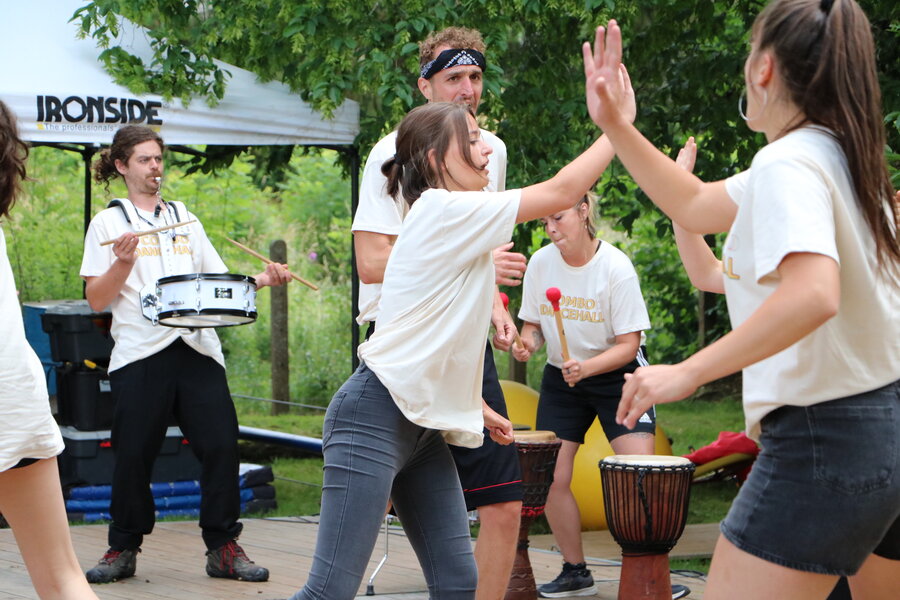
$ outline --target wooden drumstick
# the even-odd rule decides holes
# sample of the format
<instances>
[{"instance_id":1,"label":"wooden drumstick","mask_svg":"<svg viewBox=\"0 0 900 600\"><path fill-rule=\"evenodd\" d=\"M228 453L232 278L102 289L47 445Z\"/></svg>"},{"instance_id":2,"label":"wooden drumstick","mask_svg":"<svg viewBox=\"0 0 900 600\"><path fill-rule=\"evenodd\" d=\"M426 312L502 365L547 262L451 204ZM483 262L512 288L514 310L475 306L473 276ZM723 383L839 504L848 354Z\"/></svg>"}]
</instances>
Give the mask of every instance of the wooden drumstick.
<instances>
[{"instance_id":1,"label":"wooden drumstick","mask_svg":"<svg viewBox=\"0 0 900 600\"><path fill-rule=\"evenodd\" d=\"M135 232L135 235L139 237L183 226L197 221L195 220L191 220L163 226L147 230ZM118 238L111 239L101 242L100 245L103 246L114 244Z\"/></svg>"},{"instance_id":2,"label":"wooden drumstick","mask_svg":"<svg viewBox=\"0 0 900 600\"><path fill-rule=\"evenodd\" d=\"M551 287L546 290L546 296L552 306L560 340L562 355L564 362L570 361L570 359L562 318L560 313L559 302L562 296L561 291L555 287ZM574 383L569 383L569 387L574 387Z\"/></svg>"},{"instance_id":3,"label":"wooden drumstick","mask_svg":"<svg viewBox=\"0 0 900 600\"><path fill-rule=\"evenodd\" d=\"M269 258L251 249L236 241L226 237L225 239L245 252L269 264L275 264L275 261L270 260ZM319 287L291 272L291 277L295 280L307 286L313 290L318 291Z\"/></svg>"},{"instance_id":4,"label":"wooden drumstick","mask_svg":"<svg viewBox=\"0 0 900 600\"><path fill-rule=\"evenodd\" d=\"M506 293L500 292L499 295L503 303L505 309L512 320L512 316L509 312L508 306L509 304L509 298ZM514 345L519 348L525 348L517 330L515 334Z\"/></svg>"}]
</instances>

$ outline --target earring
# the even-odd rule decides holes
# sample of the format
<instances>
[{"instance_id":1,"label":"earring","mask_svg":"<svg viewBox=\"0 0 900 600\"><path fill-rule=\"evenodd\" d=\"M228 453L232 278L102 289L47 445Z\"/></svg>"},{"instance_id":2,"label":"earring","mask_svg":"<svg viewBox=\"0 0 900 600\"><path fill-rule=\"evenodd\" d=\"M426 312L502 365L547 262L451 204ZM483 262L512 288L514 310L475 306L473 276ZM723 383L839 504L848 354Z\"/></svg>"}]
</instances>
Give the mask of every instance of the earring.
<instances>
[{"instance_id":1,"label":"earring","mask_svg":"<svg viewBox=\"0 0 900 600\"><path fill-rule=\"evenodd\" d=\"M749 122L759 117L749 117L745 114L744 109L746 90L741 93L739 98L738 105L738 109L740 117L746 122ZM763 87L763 103L762 107L760 111L760 115L764 113L767 103L767 90Z\"/></svg>"}]
</instances>

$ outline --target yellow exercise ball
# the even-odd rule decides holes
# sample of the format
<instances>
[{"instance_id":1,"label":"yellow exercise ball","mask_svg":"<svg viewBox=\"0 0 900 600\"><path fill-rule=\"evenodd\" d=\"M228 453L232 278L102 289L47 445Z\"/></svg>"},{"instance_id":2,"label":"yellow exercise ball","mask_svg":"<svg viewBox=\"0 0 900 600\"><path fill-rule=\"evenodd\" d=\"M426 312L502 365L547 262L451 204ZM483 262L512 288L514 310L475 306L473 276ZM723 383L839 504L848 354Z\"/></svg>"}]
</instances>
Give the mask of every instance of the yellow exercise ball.
<instances>
[{"instance_id":1,"label":"yellow exercise ball","mask_svg":"<svg viewBox=\"0 0 900 600\"><path fill-rule=\"evenodd\" d=\"M599 462L605 457L614 454L598 420L595 420L585 435L585 442L579 449L574 460L573 475L571 487L580 509L582 528L586 530L606 529L607 525L605 517L599 466ZM537 391L523 384L509 380L500 380L504 394L510 419L516 427L526 426L530 429L535 429L537 407L539 395ZM655 439L655 453L661 455L672 455L672 450L668 439L662 428L657 424Z\"/></svg>"}]
</instances>

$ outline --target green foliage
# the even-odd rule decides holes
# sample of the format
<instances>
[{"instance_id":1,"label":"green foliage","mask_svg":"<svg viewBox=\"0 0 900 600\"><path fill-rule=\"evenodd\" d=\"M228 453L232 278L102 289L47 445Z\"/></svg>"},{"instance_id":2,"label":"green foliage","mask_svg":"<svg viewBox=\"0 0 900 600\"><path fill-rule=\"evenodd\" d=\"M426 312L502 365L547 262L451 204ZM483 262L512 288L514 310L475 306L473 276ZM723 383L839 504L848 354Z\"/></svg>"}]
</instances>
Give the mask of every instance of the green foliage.
<instances>
[{"instance_id":1,"label":"green foliage","mask_svg":"<svg viewBox=\"0 0 900 600\"><path fill-rule=\"evenodd\" d=\"M701 153L696 171L703 180L720 180L746 167L764 139L749 132L736 113L750 25L765 2L761 0L619 0L511 0L503 3L486 0L399 0L394 3L333 1L284 3L273 0L95 0L75 13L84 34L94 37L105 50L102 58L117 80L135 89L186 99L197 94L213 104L221 95L228 78L211 60L217 58L256 72L262 79L283 81L326 116L347 97L360 103L360 131L356 144L365 151L421 99L415 85L418 66L418 42L431 32L453 24L480 28L488 46L488 66L480 115L483 125L502 136L509 150L508 188L544 180L579 152L598 134L584 111L580 43L592 38L593 28L613 16L623 25L625 54L639 103L638 128L659 147L672 155L690 134L697 138ZM668 225L620 166L614 164L599 182L602 215L633 240L623 245L637 266L655 325L649 339L655 360L677 360L696 348L697 313L687 281L681 276ZM889 134L887 153L896 186L900 183L900 83L894 66L900 63L900 10L894 0L865 0L861 3L871 20L876 40ZM297 176L290 171L291 150L209 147L206 158L191 160L188 169L202 171L230 166L242 151L252 153L253 179L260 187L281 191ZM114 12L147 27L155 56L147 65L115 49L118 24ZM343 253L346 229L333 220L313 242L332 263ZM724 305L718 300L703 315L709 340L728 329ZM317 203L300 202L302 220L322 222L313 212L335 215L348 204L323 205L313 189ZM537 248L534 223L516 228L514 249L529 254ZM509 293L517 305L519 289Z\"/></svg>"}]
</instances>

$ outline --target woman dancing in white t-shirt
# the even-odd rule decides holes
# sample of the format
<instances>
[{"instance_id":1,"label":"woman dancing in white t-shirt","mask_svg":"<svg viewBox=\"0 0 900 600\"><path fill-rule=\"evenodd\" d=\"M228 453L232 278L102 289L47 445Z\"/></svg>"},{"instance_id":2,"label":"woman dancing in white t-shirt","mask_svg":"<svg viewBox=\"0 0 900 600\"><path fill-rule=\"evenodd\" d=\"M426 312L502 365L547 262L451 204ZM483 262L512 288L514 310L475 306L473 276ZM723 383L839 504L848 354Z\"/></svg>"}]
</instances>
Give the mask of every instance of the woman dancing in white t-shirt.
<instances>
[{"instance_id":1,"label":"woman dancing in white t-shirt","mask_svg":"<svg viewBox=\"0 0 900 600\"><path fill-rule=\"evenodd\" d=\"M7 256L5 236L0 228L0 311L4 316L0 324L0 418L0 511L11 527L36 591L42 600L74 600L97 599L83 575L72 545L59 476L56 457L64 448L62 437L50 411L45 375L38 358L26 340L11 267ZM0 101L0 217L7 219L20 191L20 184L26 177L27 146L18 138L15 117L6 105Z\"/></svg>"},{"instance_id":2,"label":"woman dancing in white t-shirt","mask_svg":"<svg viewBox=\"0 0 900 600\"><path fill-rule=\"evenodd\" d=\"M483 426L497 442L507 444L513 440L511 423L488 408L480 397L482 360L471 360L481 355L490 320L494 274L491 250L509 241L514 224L566 209L591 188L613 157L612 147L603 137L550 180L522 189L496 193L484 192L490 148L482 139L472 112L465 105L432 103L412 110L399 126L395 156L383 165L389 193L412 204L386 266L376 333L358 349L363 364L332 398L322 431L325 463L321 516L313 565L305 588L293 598L351 599L357 593L390 498L421 563L432 598L473 598L477 578L462 490L446 443L472 447L481 444ZM593 58L585 60L588 105L596 103ZM620 73L625 89L631 89L623 69Z\"/></svg>"},{"instance_id":3,"label":"woman dancing in white t-shirt","mask_svg":"<svg viewBox=\"0 0 900 600\"><path fill-rule=\"evenodd\" d=\"M652 405L680 400L705 383L743 369L743 401L749 435L760 440L762 451L723 524L709 573L706 598L825 598L841 574L849 576L854 598L893 598L900 587L900 280L898 216L884 158L884 134L871 28L860 7L851 0L775 0L755 19L744 73L748 99L745 118L751 129L764 133L770 143L757 153L749 170L721 182L705 183L674 164L641 135L618 108L622 91L616 78L621 52L621 33L614 21L594 49L602 64L598 90L603 100L594 116L614 144L618 156L648 196L677 223L692 233L729 232L722 256L723 279L733 331L677 365L657 365L638 369L625 384L617 419L629 427Z\"/></svg>"}]
</instances>

